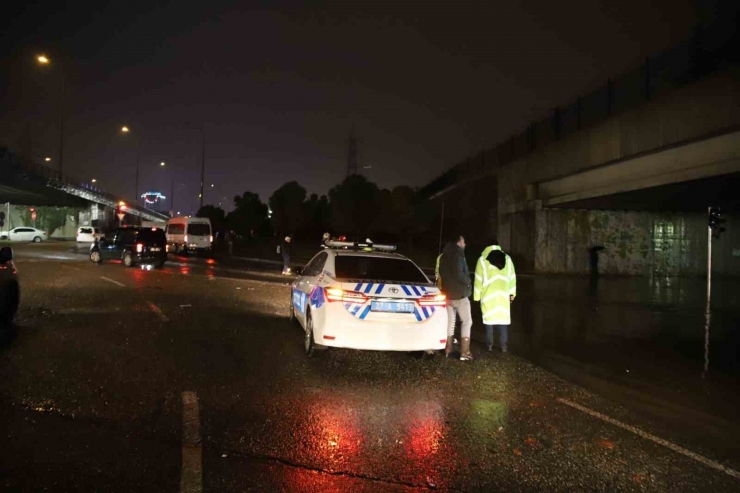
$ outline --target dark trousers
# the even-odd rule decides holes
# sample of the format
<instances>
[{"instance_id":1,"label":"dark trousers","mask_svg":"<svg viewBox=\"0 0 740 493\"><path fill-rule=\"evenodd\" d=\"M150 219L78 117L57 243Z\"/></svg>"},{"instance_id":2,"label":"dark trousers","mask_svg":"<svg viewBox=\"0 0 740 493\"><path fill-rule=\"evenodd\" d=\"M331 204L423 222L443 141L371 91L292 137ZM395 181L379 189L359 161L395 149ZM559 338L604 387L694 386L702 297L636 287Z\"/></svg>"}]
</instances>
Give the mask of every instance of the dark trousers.
<instances>
[{"instance_id":1,"label":"dark trousers","mask_svg":"<svg viewBox=\"0 0 740 493\"><path fill-rule=\"evenodd\" d=\"M499 332L499 347L503 350L507 350L508 338L508 325L485 325L486 329L486 342L488 347L493 346L494 340L494 327L498 328Z\"/></svg>"}]
</instances>

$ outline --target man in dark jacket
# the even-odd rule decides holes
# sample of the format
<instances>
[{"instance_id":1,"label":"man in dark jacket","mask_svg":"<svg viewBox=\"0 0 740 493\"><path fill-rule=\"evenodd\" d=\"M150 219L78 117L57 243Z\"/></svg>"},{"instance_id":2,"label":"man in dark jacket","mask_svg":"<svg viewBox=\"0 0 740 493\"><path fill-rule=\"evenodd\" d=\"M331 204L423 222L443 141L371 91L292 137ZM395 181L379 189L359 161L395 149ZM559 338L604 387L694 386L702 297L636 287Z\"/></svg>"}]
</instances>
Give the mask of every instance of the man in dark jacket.
<instances>
[{"instance_id":1,"label":"man in dark jacket","mask_svg":"<svg viewBox=\"0 0 740 493\"><path fill-rule=\"evenodd\" d=\"M461 360L466 361L473 359L470 349L470 335L472 324L471 310L469 297L472 293L472 281L464 253L465 246L465 239L460 235L455 235L445 247L440 262L439 273L442 280L442 289L447 297L448 327L447 342L445 353L448 357L452 351L454 332L456 318L459 314L462 323L461 332Z\"/></svg>"},{"instance_id":2,"label":"man in dark jacket","mask_svg":"<svg viewBox=\"0 0 740 493\"><path fill-rule=\"evenodd\" d=\"M282 275L290 275L290 265L291 245L291 241L292 241L290 236L286 236L282 244L281 249L281 255L283 259L283 268Z\"/></svg>"}]
</instances>

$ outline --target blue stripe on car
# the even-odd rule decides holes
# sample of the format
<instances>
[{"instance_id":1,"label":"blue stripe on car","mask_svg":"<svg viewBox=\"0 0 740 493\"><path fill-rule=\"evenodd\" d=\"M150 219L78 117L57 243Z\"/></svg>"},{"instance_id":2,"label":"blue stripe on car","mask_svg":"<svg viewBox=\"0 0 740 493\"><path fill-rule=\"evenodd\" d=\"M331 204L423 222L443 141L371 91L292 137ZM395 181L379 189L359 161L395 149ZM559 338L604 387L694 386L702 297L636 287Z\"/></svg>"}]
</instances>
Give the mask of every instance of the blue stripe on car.
<instances>
[{"instance_id":1,"label":"blue stripe on car","mask_svg":"<svg viewBox=\"0 0 740 493\"><path fill-rule=\"evenodd\" d=\"M364 293L369 293L372 288L374 284L373 283L369 283L364 290Z\"/></svg>"},{"instance_id":2,"label":"blue stripe on car","mask_svg":"<svg viewBox=\"0 0 740 493\"><path fill-rule=\"evenodd\" d=\"M402 285L401 287L407 296L411 296L412 294L411 292L406 286Z\"/></svg>"},{"instance_id":3,"label":"blue stripe on car","mask_svg":"<svg viewBox=\"0 0 740 493\"><path fill-rule=\"evenodd\" d=\"M379 285L375 291L374 295L375 294L380 294L383 289L385 286L385 284L379 284Z\"/></svg>"},{"instance_id":4,"label":"blue stripe on car","mask_svg":"<svg viewBox=\"0 0 740 493\"><path fill-rule=\"evenodd\" d=\"M362 321L367 316L370 311L371 307L371 305L367 305L360 315L359 317Z\"/></svg>"}]
</instances>

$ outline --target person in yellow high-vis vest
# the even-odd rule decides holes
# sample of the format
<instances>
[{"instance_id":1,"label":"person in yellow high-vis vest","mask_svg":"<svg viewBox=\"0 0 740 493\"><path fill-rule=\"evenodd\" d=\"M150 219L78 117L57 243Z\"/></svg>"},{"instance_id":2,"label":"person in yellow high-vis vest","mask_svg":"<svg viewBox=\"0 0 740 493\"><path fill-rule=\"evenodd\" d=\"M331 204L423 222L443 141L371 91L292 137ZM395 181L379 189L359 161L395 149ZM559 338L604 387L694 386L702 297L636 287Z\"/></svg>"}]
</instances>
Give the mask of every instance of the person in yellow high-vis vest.
<instances>
[{"instance_id":1,"label":"person in yellow high-vis vest","mask_svg":"<svg viewBox=\"0 0 740 493\"><path fill-rule=\"evenodd\" d=\"M508 352L508 327L511 323L511 312L510 307L516 296L516 277L514 265L510 257L503 252L497 241L493 240L491 245L484 249L476 265L474 285L474 301L480 301L483 322L486 328L486 340L489 351L492 351L494 343L494 326L499 328L499 346L502 352Z\"/></svg>"}]
</instances>

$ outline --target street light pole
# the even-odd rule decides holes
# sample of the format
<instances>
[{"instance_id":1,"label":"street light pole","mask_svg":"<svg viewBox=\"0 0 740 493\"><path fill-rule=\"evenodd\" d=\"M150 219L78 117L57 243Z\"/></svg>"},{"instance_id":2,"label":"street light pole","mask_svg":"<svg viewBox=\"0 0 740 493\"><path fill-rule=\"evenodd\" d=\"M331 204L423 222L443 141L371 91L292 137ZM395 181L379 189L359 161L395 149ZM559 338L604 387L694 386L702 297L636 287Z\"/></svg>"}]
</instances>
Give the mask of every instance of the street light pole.
<instances>
[{"instance_id":1,"label":"street light pole","mask_svg":"<svg viewBox=\"0 0 740 493\"><path fill-rule=\"evenodd\" d=\"M66 79L62 65L60 63L61 78L60 115L60 133L59 156L59 165L60 179L63 171L63 161L64 139L64 131L65 109L65 83Z\"/></svg>"},{"instance_id":2,"label":"street light pole","mask_svg":"<svg viewBox=\"0 0 740 493\"><path fill-rule=\"evenodd\" d=\"M61 80L60 103L60 124L59 147L59 168L60 178L63 171L63 161L64 139L65 104L65 93L66 79L63 64L57 61L59 68ZM37 55L36 60L43 65L49 65L52 60L44 55Z\"/></svg>"},{"instance_id":3,"label":"street light pole","mask_svg":"<svg viewBox=\"0 0 740 493\"><path fill-rule=\"evenodd\" d=\"M200 208L204 207L203 206L204 198L204 183L205 161L205 140L204 125L203 122L201 126L202 140L202 150L201 169L200 192Z\"/></svg>"},{"instance_id":4,"label":"street light pole","mask_svg":"<svg viewBox=\"0 0 740 493\"><path fill-rule=\"evenodd\" d=\"M135 202L138 207L139 203L139 196L138 192L139 188L139 179L140 157L140 138L137 134L136 160L135 183Z\"/></svg>"}]
</instances>

